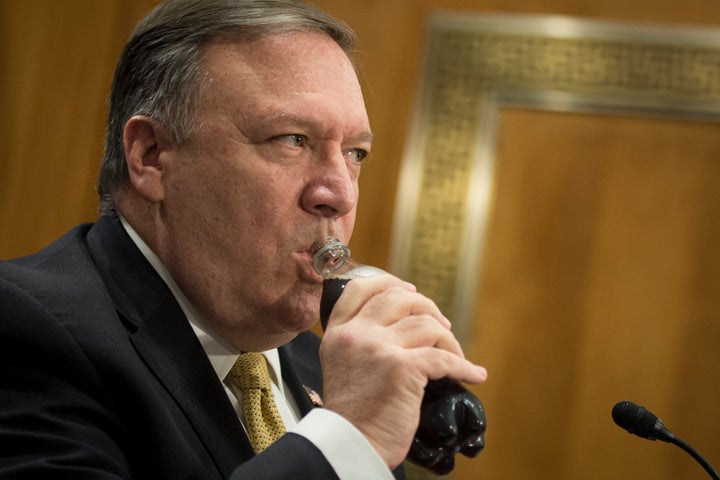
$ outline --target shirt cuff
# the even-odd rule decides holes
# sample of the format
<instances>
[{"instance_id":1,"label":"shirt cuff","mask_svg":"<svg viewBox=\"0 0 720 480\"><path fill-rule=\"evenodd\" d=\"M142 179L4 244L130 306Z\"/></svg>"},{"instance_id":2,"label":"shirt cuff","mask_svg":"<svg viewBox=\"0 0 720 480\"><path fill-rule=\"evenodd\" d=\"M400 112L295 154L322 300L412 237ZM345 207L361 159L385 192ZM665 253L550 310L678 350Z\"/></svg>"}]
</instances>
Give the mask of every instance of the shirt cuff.
<instances>
[{"instance_id":1,"label":"shirt cuff","mask_svg":"<svg viewBox=\"0 0 720 480\"><path fill-rule=\"evenodd\" d=\"M359 430L343 417L335 412L320 408L315 408L296 425L291 431L306 438L320 450L341 480L358 480L370 478L394 480L392 473L377 452Z\"/></svg>"}]
</instances>

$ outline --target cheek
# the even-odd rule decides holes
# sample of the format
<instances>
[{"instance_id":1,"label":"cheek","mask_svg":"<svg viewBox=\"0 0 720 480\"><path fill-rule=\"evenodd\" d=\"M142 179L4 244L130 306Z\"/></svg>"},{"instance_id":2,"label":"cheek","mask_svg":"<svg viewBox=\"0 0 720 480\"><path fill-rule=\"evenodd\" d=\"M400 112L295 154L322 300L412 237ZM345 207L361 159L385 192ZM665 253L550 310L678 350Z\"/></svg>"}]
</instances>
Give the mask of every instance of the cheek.
<instances>
[{"instance_id":1,"label":"cheek","mask_svg":"<svg viewBox=\"0 0 720 480\"><path fill-rule=\"evenodd\" d=\"M292 215L297 209L303 176L292 168L282 167L265 162L251 151L224 155L220 151L207 156L196 155L177 165L170 175L170 183L174 208L173 213L177 221L193 223L198 231L215 232L226 241L245 241L247 236L254 237L269 232L280 235L286 232L276 230L293 227ZM222 243L219 237L214 243Z\"/></svg>"},{"instance_id":2,"label":"cheek","mask_svg":"<svg viewBox=\"0 0 720 480\"><path fill-rule=\"evenodd\" d=\"M237 200L240 215L253 220L251 225L262 230L272 226L276 220L288 221L288 216L297 209L298 199L297 189L293 184L281 181L277 176L272 179L265 178L261 179L256 177L254 181L244 182L238 182L235 193Z\"/></svg>"}]
</instances>

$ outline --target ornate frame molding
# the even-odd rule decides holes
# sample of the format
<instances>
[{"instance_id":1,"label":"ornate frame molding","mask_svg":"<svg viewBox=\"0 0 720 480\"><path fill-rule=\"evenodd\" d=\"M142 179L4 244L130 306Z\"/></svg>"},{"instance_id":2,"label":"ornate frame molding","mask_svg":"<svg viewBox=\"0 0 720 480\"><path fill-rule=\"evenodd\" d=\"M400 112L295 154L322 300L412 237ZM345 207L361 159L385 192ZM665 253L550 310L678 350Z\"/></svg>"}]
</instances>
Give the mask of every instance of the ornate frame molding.
<instances>
[{"instance_id":1,"label":"ornate frame molding","mask_svg":"<svg viewBox=\"0 0 720 480\"><path fill-rule=\"evenodd\" d=\"M492 205L496 134L500 109L507 106L557 111L655 115L703 121L720 121L720 30L716 29L607 22L556 16L524 16L442 13L431 19L419 94L401 169L391 252L391 271L417 284L419 289L435 300L452 321L459 340L466 340L472 325L473 295L477 290L488 217Z\"/></svg>"}]
</instances>

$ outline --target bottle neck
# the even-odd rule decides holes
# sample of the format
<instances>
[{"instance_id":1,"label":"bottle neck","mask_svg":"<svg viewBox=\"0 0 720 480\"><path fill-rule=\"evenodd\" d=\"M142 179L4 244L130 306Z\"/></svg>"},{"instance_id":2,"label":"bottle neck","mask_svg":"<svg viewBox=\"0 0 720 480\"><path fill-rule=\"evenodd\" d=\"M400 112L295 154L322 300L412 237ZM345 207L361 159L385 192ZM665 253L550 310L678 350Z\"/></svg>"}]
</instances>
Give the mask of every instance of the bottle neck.
<instances>
[{"instance_id":1,"label":"bottle neck","mask_svg":"<svg viewBox=\"0 0 720 480\"><path fill-rule=\"evenodd\" d=\"M353 264L350 257L350 249L344 244L334 237L326 237L314 243L310 250L313 255L313 267L316 273L326 278L331 277L334 275L341 274L345 271L352 268Z\"/></svg>"},{"instance_id":2,"label":"bottle neck","mask_svg":"<svg viewBox=\"0 0 720 480\"><path fill-rule=\"evenodd\" d=\"M310 251L313 255L313 267L315 271L325 279L334 278L351 278L368 277L386 273L378 268L357 263L350 257L350 249L344 244L334 237L326 237L316 242L312 247Z\"/></svg>"}]
</instances>

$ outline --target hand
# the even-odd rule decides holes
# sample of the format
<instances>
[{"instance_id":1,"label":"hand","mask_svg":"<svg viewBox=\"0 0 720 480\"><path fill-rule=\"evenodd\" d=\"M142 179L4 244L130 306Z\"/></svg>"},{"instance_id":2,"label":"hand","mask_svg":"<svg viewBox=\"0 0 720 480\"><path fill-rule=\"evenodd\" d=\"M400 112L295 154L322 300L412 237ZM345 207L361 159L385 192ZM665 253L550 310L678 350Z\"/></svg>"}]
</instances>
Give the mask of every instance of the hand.
<instances>
[{"instance_id":1,"label":"hand","mask_svg":"<svg viewBox=\"0 0 720 480\"><path fill-rule=\"evenodd\" d=\"M431 300L416 292L414 286L389 274L350 281L332 311L320 350L323 373L325 407L342 415L351 422L365 435L391 468L398 466L406 456L418 426L422 397L428 380L448 377L470 383L480 383L486 379L486 370L466 360L458 343L450 329L450 323Z\"/></svg>"}]
</instances>

